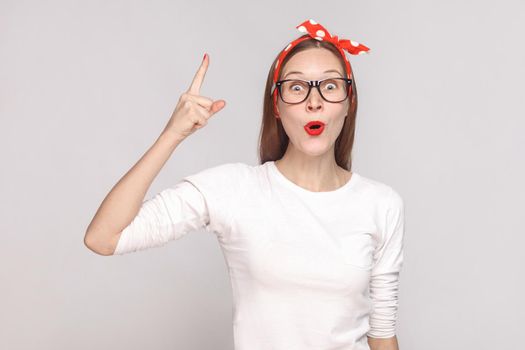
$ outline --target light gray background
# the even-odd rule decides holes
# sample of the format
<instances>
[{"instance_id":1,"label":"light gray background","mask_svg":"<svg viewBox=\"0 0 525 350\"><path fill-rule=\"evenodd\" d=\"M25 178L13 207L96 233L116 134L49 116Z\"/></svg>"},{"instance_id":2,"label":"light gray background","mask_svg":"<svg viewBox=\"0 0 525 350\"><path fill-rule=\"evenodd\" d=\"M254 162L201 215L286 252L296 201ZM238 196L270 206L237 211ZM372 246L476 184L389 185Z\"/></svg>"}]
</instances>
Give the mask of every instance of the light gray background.
<instances>
[{"instance_id":1,"label":"light gray background","mask_svg":"<svg viewBox=\"0 0 525 350\"><path fill-rule=\"evenodd\" d=\"M270 65L277 53L300 34L294 26L312 17L334 34L364 43L372 49L370 56L349 56L355 71L359 100L354 171L392 186L404 197L406 208L405 261L401 277L397 335L401 350L511 349L522 343L524 306L523 259L524 159L524 54L523 41L525 5L519 1L266 1L262 2L146 1L0 1L0 70L1 160L0 349L232 349L231 292L226 266L214 235L199 230L163 247L124 256L100 257L83 245L84 232L105 195L153 143L166 124L181 93L188 88L205 51L211 56L201 95L226 100L227 106L178 147L150 188L147 198L179 181L181 177L215 165L239 161L255 165L264 85Z\"/></svg>"}]
</instances>

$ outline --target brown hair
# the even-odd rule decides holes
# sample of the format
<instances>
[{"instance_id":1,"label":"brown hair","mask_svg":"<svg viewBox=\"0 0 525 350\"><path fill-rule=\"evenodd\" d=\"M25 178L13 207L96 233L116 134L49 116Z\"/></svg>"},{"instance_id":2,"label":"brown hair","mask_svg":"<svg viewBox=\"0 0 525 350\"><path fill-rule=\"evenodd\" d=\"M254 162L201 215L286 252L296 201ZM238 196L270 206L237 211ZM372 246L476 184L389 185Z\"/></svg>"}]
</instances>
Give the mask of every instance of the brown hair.
<instances>
[{"instance_id":1,"label":"brown hair","mask_svg":"<svg viewBox=\"0 0 525 350\"><path fill-rule=\"evenodd\" d=\"M280 159L284 154L288 145L289 139L284 129L280 118L276 118L273 111L273 102L271 94L271 89L273 85L273 78L278 55L277 55L270 69L267 79L264 95L262 122L259 138L259 156L260 164ZM353 73L351 74L352 84L351 92L348 97L350 102L348 112L341 131L335 142L334 149L335 160L338 165L347 170L351 170L352 164L352 157L351 155L354 141L357 106L357 92ZM345 64L340 53L332 43L325 41L321 41L311 38L311 40L304 40L294 47L286 56L281 64L278 80L281 79L283 69L289 59L299 52L312 48L322 48L327 49L336 55L340 62L347 78ZM302 37L310 35L306 34Z\"/></svg>"}]
</instances>

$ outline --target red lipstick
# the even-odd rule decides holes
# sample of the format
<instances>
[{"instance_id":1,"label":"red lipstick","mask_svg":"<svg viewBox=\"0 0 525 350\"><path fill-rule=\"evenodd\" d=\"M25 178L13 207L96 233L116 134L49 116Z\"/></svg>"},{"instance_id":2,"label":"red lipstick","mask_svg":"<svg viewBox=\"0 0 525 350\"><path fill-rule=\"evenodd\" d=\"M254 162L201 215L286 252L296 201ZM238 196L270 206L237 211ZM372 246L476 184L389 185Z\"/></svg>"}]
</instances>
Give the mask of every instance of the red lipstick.
<instances>
[{"instance_id":1,"label":"red lipstick","mask_svg":"<svg viewBox=\"0 0 525 350\"><path fill-rule=\"evenodd\" d=\"M322 133L324 129L325 124L321 121L315 120L316 121L311 121L304 126L305 131L310 135L315 136L313 135L318 135Z\"/></svg>"}]
</instances>

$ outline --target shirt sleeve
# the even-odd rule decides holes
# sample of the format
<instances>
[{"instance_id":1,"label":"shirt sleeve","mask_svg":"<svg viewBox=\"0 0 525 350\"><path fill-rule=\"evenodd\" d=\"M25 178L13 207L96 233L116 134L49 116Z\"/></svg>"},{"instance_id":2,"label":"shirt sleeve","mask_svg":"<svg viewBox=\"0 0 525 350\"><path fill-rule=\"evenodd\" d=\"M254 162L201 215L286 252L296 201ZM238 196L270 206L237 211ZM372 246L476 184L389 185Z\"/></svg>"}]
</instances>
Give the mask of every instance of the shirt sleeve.
<instances>
[{"instance_id":1,"label":"shirt sleeve","mask_svg":"<svg viewBox=\"0 0 525 350\"><path fill-rule=\"evenodd\" d=\"M190 231L204 228L209 222L209 217L205 199L201 192L190 182L183 180L173 186L158 193L153 197L143 202L139 212L132 221L121 233L114 255L119 255L164 245L171 240L179 239Z\"/></svg>"},{"instance_id":2,"label":"shirt sleeve","mask_svg":"<svg viewBox=\"0 0 525 350\"><path fill-rule=\"evenodd\" d=\"M377 338L389 338L395 336L395 329L397 317L399 277L403 262L404 216L404 203L402 197L395 191L391 189L388 206L386 212L382 235L383 239L381 243L377 246L374 256L375 261L371 271L370 294L372 305L372 311L370 315L370 328L366 336Z\"/></svg>"},{"instance_id":3,"label":"shirt sleeve","mask_svg":"<svg viewBox=\"0 0 525 350\"><path fill-rule=\"evenodd\" d=\"M169 241L178 239L190 232L201 229L216 234L220 241L229 230L231 212L237 191L235 185L240 182L240 175L244 163L226 163L202 170L196 173L187 176L173 186L158 193L152 198L144 201L137 215L132 221L122 232L113 255L119 255L164 245Z\"/></svg>"}]
</instances>

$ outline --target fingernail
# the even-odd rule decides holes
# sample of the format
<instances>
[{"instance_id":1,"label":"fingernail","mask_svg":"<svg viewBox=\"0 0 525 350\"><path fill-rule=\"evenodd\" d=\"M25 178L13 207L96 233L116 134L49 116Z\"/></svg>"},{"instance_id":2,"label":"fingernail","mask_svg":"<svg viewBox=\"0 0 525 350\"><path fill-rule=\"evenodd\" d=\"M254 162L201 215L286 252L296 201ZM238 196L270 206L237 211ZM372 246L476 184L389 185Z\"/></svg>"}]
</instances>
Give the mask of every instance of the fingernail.
<instances>
[{"instance_id":1,"label":"fingernail","mask_svg":"<svg viewBox=\"0 0 525 350\"><path fill-rule=\"evenodd\" d=\"M203 57L203 61L206 57L207 53L205 53Z\"/></svg>"}]
</instances>

